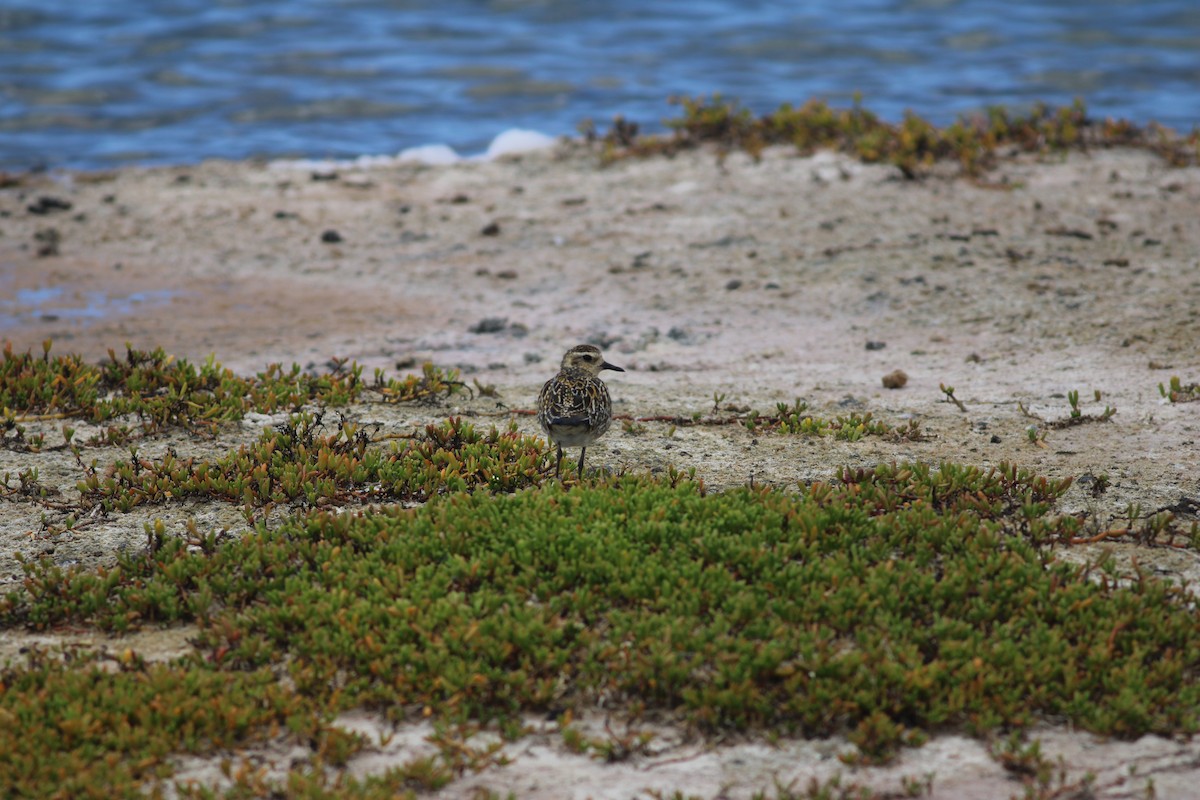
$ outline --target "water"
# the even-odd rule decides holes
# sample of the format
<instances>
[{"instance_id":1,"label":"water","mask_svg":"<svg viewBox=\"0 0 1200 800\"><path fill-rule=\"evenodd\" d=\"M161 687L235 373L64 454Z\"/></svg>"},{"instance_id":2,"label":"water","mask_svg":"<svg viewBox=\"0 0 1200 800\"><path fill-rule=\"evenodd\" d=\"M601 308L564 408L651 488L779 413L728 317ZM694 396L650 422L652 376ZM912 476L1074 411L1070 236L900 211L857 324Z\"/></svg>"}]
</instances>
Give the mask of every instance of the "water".
<instances>
[{"instance_id":1,"label":"water","mask_svg":"<svg viewBox=\"0 0 1200 800\"><path fill-rule=\"evenodd\" d=\"M144 308L166 304L180 293L169 290L140 291L122 295L99 291L69 291L60 285L36 288L16 289L11 298L0 295L0 329L17 329L33 320L50 321L88 321L120 316L128 316ZM0 274L0 285L4 285L6 276Z\"/></svg>"},{"instance_id":2,"label":"water","mask_svg":"<svg viewBox=\"0 0 1200 800\"><path fill-rule=\"evenodd\" d=\"M868 108L893 121L909 108L939 123L989 104L1023 106L1039 99L1060 105L1082 96L1094 116L1121 116L1143 123L1153 119L1185 132L1200 123L1200 3L1195 0L857 0L799 3L734 0L568 2L564 0L445 0L437 4L400 0L321 2L317 0L0 0L0 169L56 167L100 168L129 163L188 163L207 158L281 157L344 158L438 142L476 153L505 128L524 127L555 135L575 133L579 122L591 117L603 128L618 113L652 131L678 110L665 103L668 95L724 93L759 113L816 96L844 106L860 91Z\"/></svg>"}]
</instances>

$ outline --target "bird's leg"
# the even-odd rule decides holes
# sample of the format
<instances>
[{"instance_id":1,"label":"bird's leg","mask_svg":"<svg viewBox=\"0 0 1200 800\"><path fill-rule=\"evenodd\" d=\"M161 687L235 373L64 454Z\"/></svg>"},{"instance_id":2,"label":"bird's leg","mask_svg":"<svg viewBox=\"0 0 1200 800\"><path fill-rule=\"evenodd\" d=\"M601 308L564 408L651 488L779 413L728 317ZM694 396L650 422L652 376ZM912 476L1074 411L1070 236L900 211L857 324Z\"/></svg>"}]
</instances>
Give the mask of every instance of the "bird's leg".
<instances>
[{"instance_id":1,"label":"bird's leg","mask_svg":"<svg viewBox=\"0 0 1200 800\"><path fill-rule=\"evenodd\" d=\"M563 455L562 448L561 444L557 444L557 455L555 477L557 479L560 477L561 463Z\"/></svg>"},{"instance_id":2,"label":"bird's leg","mask_svg":"<svg viewBox=\"0 0 1200 800\"><path fill-rule=\"evenodd\" d=\"M581 448L581 454L578 465L578 470L577 470L579 478L582 479L583 475L583 470L584 458L586 451L586 447Z\"/></svg>"}]
</instances>

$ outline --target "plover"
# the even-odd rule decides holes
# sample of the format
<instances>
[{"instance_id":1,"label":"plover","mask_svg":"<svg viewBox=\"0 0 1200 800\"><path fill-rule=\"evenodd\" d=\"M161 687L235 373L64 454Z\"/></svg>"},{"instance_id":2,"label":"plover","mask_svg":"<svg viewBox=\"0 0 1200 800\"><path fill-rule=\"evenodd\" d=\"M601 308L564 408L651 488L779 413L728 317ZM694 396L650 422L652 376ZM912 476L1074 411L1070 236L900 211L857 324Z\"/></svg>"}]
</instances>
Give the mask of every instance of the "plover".
<instances>
[{"instance_id":1,"label":"plover","mask_svg":"<svg viewBox=\"0 0 1200 800\"><path fill-rule=\"evenodd\" d=\"M560 475L563 447L581 447L577 473L582 476L586 448L607 431L611 421L611 398L605 385L598 377L599 372L606 369L621 372L625 369L606 362L597 347L585 344L576 346L566 352L557 375L544 385L538 397L538 421L549 441L557 446L556 479Z\"/></svg>"}]
</instances>

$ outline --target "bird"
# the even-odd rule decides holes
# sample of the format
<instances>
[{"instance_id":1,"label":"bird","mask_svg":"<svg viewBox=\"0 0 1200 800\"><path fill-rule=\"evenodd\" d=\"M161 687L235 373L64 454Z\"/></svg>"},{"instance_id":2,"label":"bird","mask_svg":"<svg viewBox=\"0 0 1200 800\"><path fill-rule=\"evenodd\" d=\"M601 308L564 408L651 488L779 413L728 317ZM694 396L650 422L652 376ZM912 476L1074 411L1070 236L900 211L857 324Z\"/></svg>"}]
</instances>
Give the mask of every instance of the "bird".
<instances>
[{"instance_id":1,"label":"bird","mask_svg":"<svg viewBox=\"0 0 1200 800\"><path fill-rule=\"evenodd\" d=\"M598 347L582 343L564 353L558 374L544 384L539 394L537 417L540 426L550 442L557 446L555 477L560 477L564 446L581 448L577 472L582 477L586 448L606 432L611 424L612 405L608 390L597 375L603 370L626 371L605 361Z\"/></svg>"}]
</instances>

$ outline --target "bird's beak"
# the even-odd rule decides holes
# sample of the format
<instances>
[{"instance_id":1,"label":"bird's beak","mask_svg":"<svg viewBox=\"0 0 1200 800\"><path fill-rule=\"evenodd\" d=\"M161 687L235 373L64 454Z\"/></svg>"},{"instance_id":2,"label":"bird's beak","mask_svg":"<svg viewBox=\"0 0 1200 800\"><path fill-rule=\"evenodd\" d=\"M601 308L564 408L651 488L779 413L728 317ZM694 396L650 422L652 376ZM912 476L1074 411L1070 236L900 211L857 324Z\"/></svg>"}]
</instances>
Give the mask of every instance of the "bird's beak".
<instances>
[{"instance_id":1,"label":"bird's beak","mask_svg":"<svg viewBox=\"0 0 1200 800\"><path fill-rule=\"evenodd\" d=\"M626 372L623 368L611 364L605 361L600 365L599 370L611 370L621 372Z\"/></svg>"}]
</instances>

